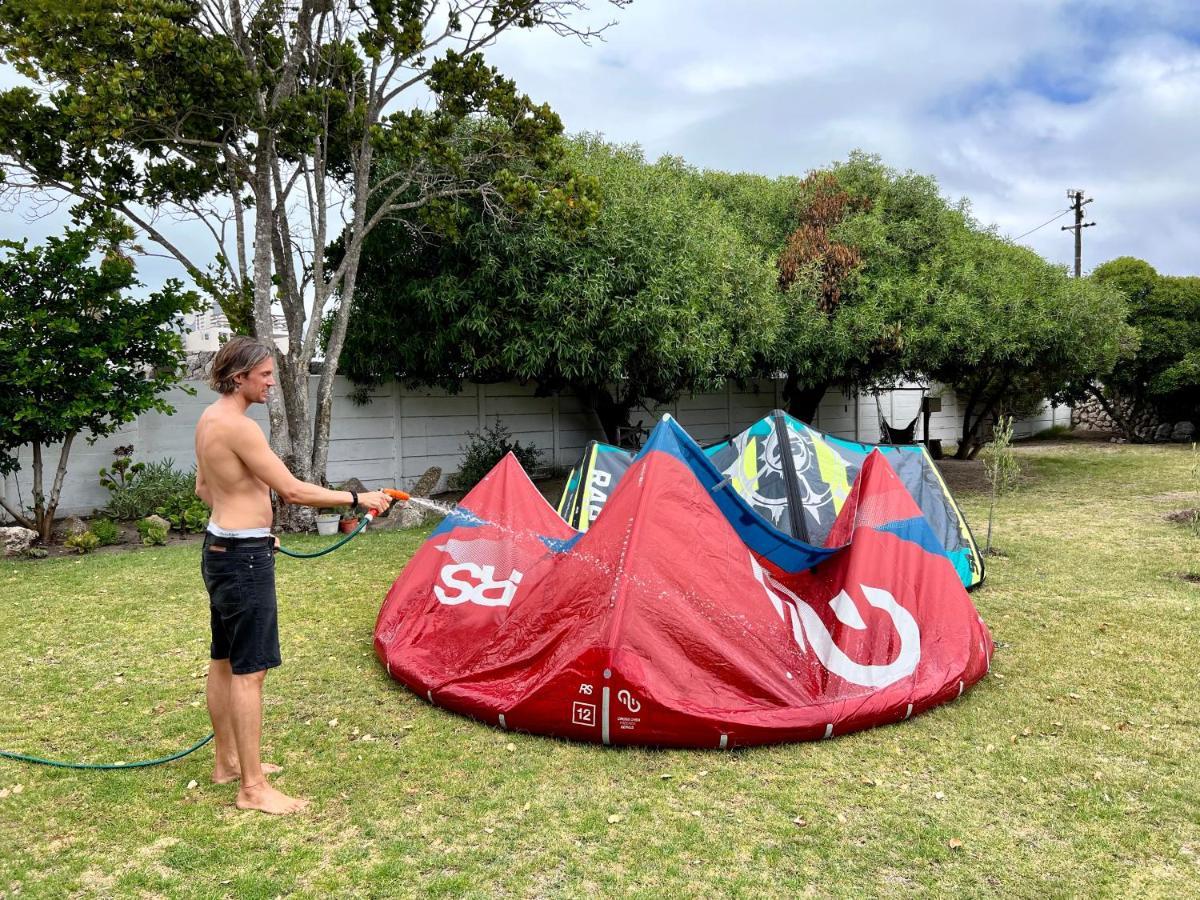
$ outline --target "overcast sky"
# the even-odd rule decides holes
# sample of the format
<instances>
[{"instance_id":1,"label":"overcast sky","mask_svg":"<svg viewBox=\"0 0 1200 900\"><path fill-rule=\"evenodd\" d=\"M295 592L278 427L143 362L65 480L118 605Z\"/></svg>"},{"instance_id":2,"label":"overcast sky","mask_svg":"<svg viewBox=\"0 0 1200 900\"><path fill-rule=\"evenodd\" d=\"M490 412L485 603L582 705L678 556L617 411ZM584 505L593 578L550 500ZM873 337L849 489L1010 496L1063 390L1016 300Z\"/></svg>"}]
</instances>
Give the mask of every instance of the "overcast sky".
<instances>
[{"instance_id":1,"label":"overcast sky","mask_svg":"<svg viewBox=\"0 0 1200 900\"><path fill-rule=\"evenodd\" d=\"M1098 0L951 0L811 2L807 0L637 0L624 11L594 0L587 21L617 23L590 47L545 32L507 34L488 56L535 100L550 102L571 132L597 131L612 141L641 143L650 159L669 152L703 168L794 175L845 157L856 148L879 154L889 165L935 176L949 198L968 197L977 217L1015 239L1067 209L1067 188L1083 188L1094 201L1086 210L1097 226L1084 231L1084 269L1126 253L1146 259L1164 274L1200 274L1200 180L1200 4L1193 0L1149 0L1139 3ZM1066 216L1020 239L1048 258L1066 265L1074 260ZM51 227L8 216L0 225L0 237L41 236ZM146 261L141 270L150 283L176 271L166 262ZM13 83L11 72L0 71L0 85Z\"/></svg>"},{"instance_id":2,"label":"overcast sky","mask_svg":"<svg viewBox=\"0 0 1200 900\"><path fill-rule=\"evenodd\" d=\"M699 166L772 175L797 174L845 157L856 148L879 154L890 166L936 176L947 196L969 198L978 219L1015 238L1067 209L1067 188L1083 188L1094 201L1086 210L1096 226L1084 230L1084 269L1125 253L1145 258L1163 273L1200 275L1200 2L1185 0L1127 2L1040 0L953 0L810 2L806 0L638 0L619 13L594 0L592 20L615 18L617 24L592 49L546 34L513 35L489 55L525 92L557 109L569 131L599 131L612 141L641 143L649 157L674 153ZM1051 260L1073 264L1073 236L1059 227L1073 220L1068 215L1021 239Z\"/></svg>"}]
</instances>

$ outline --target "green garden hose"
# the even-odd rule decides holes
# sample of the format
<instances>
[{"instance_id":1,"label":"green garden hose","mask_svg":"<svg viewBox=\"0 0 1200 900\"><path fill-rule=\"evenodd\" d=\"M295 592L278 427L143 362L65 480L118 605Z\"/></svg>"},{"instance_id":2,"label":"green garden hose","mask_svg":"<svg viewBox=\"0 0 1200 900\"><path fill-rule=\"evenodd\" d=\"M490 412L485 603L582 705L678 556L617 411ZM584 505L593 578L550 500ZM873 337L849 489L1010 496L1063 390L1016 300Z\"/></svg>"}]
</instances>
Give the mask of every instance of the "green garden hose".
<instances>
[{"instance_id":1,"label":"green garden hose","mask_svg":"<svg viewBox=\"0 0 1200 900\"><path fill-rule=\"evenodd\" d=\"M190 747L173 755L145 761L126 763L104 764L81 763L52 760L0 750L0 757L32 763L71 769L112 770L142 768L163 764L183 757L199 749L214 739L215 734L211 733Z\"/></svg>"},{"instance_id":2,"label":"green garden hose","mask_svg":"<svg viewBox=\"0 0 1200 900\"><path fill-rule=\"evenodd\" d=\"M360 533L371 522L373 515L369 514L364 517L356 528L340 540L320 550L309 553L305 553L289 550L281 546L278 547L278 551L290 557L301 559L306 559L319 557L338 549Z\"/></svg>"}]
</instances>

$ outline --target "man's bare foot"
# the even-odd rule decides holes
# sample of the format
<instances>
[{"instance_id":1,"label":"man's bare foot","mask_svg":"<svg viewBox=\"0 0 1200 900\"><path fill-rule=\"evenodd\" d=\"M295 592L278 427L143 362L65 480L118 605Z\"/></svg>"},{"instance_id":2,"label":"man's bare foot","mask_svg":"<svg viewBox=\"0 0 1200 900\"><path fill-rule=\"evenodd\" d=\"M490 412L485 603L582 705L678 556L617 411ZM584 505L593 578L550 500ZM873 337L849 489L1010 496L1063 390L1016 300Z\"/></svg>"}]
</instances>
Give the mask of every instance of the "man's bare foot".
<instances>
[{"instance_id":1,"label":"man's bare foot","mask_svg":"<svg viewBox=\"0 0 1200 900\"><path fill-rule=\"evenodd\" d=\"M217 784L227 784L240 780L241 776L240 768L236 765L231 767L218 763L214 769L212 781ZM281 766L269 763L264 763L260 765L265 775L277 774L283 770Z\"/></svg>"},{"instance_id":2,"label":"man's bare foot","mask_svg":"<svg viewBox=\"0 0 1200 900\"><path fill-rule=\"evenodd\" d=\"M277 790L265 780L250 786L242 786L239 790L235 804L241 810L256 810L275 815L285 815L299 812L307 806L309 801L290 797Z\"/></svg>"}]
</instances>

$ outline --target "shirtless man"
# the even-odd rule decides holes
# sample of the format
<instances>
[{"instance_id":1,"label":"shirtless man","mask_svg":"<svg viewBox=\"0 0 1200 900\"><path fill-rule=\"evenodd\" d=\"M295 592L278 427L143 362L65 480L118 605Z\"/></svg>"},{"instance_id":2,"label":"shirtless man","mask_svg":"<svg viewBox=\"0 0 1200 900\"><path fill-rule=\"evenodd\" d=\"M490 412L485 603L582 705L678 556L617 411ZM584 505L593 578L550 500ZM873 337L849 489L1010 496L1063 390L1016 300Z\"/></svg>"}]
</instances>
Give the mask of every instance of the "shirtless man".
<instances>
[{"instance_id":1,"label":"shirtless man","mask_svg":"<svg viewBox=\"0 0 1200 900\"><path fill-rule=\"evenodd\" d=\"M274 490L285 503L321 506L359 504L378 511L388 508L392 499L378 490L356 496L353 492L331 490L297 480L271 449L259 425L245 414L252 404L263 403L274 384L274 361L270 349L249 337L231 338L215 356L209 383L221 395L199 418L195 435L197 465L196 494L213 509L202 553L201 572L210 597L212 640L207 685L207 703L215 736L214 783L240 782L236 807L283 815L302 809L308 801L289 797L270 785L267 776L280 768L260 761L262 689L267 670L281 664L277 627L273 553L277 544L270 534L272 511L269 490Z\"/></svg>"}]
</instances>

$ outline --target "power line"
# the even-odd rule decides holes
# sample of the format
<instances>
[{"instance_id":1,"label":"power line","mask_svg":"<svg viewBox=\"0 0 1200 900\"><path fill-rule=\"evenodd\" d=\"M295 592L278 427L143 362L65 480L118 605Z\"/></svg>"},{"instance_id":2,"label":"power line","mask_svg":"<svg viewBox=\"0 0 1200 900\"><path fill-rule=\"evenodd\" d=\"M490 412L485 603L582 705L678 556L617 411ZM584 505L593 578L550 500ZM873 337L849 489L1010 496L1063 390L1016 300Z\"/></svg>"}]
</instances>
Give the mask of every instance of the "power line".
<instances>
[{"instance_id":1,"label":"power line","mask_svg":"<svg viewBox=\"0 0 1200 900\"><path fill-rule=\"evenodd\" d=\"M1075 207L1071 206L1062 211L1051 219L1032 229L1012 239L1014 242L1026 236L1035 232L1057 220L1068 213L1072 212Z\"/></svg>"}]
</instances>

